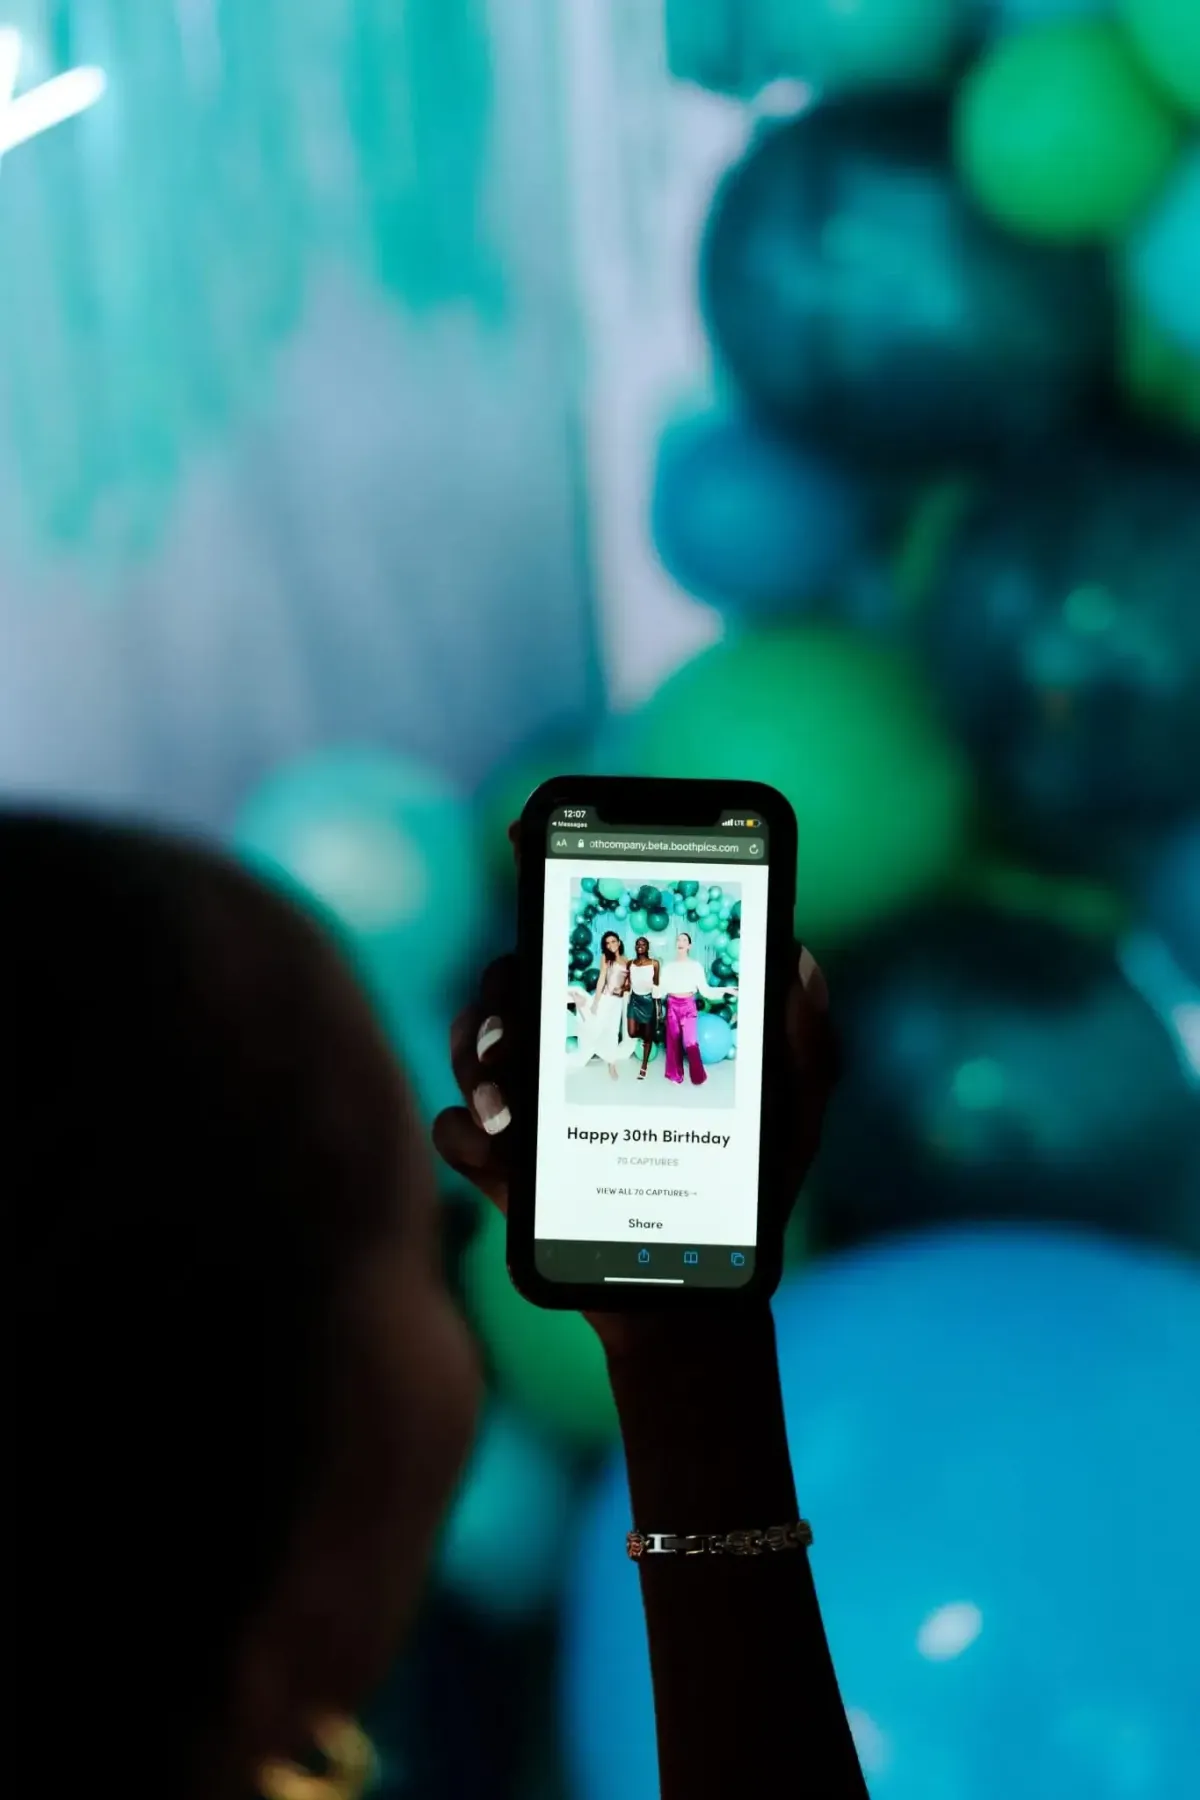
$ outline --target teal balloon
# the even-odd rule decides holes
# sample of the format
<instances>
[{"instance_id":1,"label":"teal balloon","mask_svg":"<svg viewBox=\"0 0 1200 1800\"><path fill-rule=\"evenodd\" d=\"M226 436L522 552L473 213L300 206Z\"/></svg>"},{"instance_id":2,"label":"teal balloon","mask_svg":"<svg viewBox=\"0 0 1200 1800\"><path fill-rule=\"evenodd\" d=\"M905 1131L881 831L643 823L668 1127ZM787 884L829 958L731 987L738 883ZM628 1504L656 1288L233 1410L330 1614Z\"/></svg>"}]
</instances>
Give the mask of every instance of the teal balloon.
<instances>
[{"instance_id":1,"label":"teal balloon","mask_svg":"<svg viewBox=\"0 0 1200 1800\"><path fill-rule=\"evenodd\" d=\"M485 1419L441 1542L437 1571L444 1586L482 1614L508 1625L527 1618L552 1604L557 1595L560 1557L565 1548L572 1515L573 1483L570 1464L526 1424L506 1409L496 1408Z\"/></svg>"},{"instance_id":2,"label":"teal balloon","mask_svg":"<svg viewBox=\"0 0 1200 1800\"><path fill-rule=\"evenodd\" d=\"M662 910L657 910L649 914L649 926L652 931L659 932L665 931L669 923L669 916L667 912Z\"/></svg>"},{"instance_id":3,"label":"teal balloon","mask_svg":"<svg viewBox=\"0 0 1200 1800\"><path fill-rule=\"evenodd\" d=\"M697 1039L702 1061L707 1067L718 1064L726 1059L732 1044L732 1034L728 1020L716 1012L705 1012L697 1015Z\"/></svg>"},{"instance_id":4,"label":"teal balloon","mask_svg":"<svg viewBox=\"0 0 1200 1800\"><path fill-rule=\"evenodd\" d=\"M689 900L695 897L699 891L699 882L691 880L684 880L679 883L679 892L682 897Z\"/></svg>"},{"instance_id":5,"label":"teal balloon","mask_svg":"<svg viewBox=\"0 0 1200 1800\"><path fill-rule=\"evenodd\" d=\"M454 785L416 762L383 752L345 750L318 753L277 771L252 794L235 821L232 847L244 862L323 914L336 927L393 1030L404 1029L420 994L439 995L470 966L479 953L484 915L485 875L468 807Z\"/></svg>"},{"instance_id":6,"label":"teal balloon","mask_svg":"<svg viewBox=\"0 0 1200 1800\"><path fill-rule=\"evenodd\" d=\"M649 923L647 915L643 910L635 910L629 914L629 925L631 932L637 935L645 935L649 929Z\"/></svg>"},{"instance_id":7,"label":"teal balloon","mask_svg":"<svg viewBox=\"0 0 1200 1800\"><path fill-rule=\"evenodd\" d=\"M722 897L722 888L718 885L714 884L709 886L708 893L709 901L719 901Z\"/></svg>"},{"instance_id":8,"label":"teal balloon","mask_svg":"<svg viewBox=\"0 0 1200 1800\"><path fill-rule=\"evenodd\" d=\"M586 925L577 925L571 932L570 941L572 946L578 949L589 948L592 940L592 933Z\"/></svg>"},{"instance_id":9,"label":"teal balloon","mask_svg":"<svg viewBox=\"0 0 1200 1800\"><path fill-rule=\"evenodd\" d=\"M726 948L730 941L728 934L724 932L717 934L716 941L717 947L722 950Z\"/></svg>"},{"instance_id":10,"label":"teal balloon","mask_svg":"<svg viewBox=\"0 0 1200 1800\"><path fill-rule=\"evenodd\" d=\"M588 876L582 878L580 885L583 892L592 893L596 891L597 887L597 882L596 878Z\"/></svg>"},{"instance_id":11,"label":"teal balloon","mask_svg":"<svg viewBox=\"0 0 1200 1800\"><path fill-rule=\"evenodd\" d=\"M1191 356L1200 358L1200 144L1181 159L1164 193L1130 239L1126 250L1131 287L1148 316L1168 340Z\"/></svg>"},{"instance_id":12,"label":"teal balloon","mask_svg":"<svg viewBox=\"0 0 1200 1800\"><path fill-rule=\"evenodd\" d=\"M614 917L623 921L628 918L628 909L622 904L618 904L614 913Z\"/></svg>"},{"instance_id":13,"label":"teal balloon","mask_svg":"<svg viewBox=\"0 0 1200 1800\"><path fill-rule=\"evenodd\" d=\"M596 890L601 897L608 900L619 900L623 892L623 884L618 880L611 878L603 878L597 881Z\"/></svg>"},{"instance_id":14,"label":"teal balloon","mask_svg":"<svg viewBox=\"0 0 1200 1800\"><path fill-rule=\"evenodd\" d=\"M827 92L894 87L923 87L942 81L973 23L971 0L858 0L848 5L845 0L771 0L761 29L772 49L771 63L778 75L798 78Z\"/></svg>"}]
</instances>

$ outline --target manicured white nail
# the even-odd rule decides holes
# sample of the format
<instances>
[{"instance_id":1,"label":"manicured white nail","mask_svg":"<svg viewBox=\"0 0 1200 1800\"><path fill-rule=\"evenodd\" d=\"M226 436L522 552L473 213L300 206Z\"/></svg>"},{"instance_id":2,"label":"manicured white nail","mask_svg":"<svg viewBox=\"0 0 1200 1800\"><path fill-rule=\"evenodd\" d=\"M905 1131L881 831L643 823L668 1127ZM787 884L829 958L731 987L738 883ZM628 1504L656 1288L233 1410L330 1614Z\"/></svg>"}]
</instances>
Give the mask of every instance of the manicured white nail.
<instances>
[{"instance_id":1,"label":"manicured white nail","mask_svg":"<svg viewBox=\"0 0 1200 1800\"><path fill-rule=\"evenodd\" d=\"M496 1016L488 1016L480 1026L477 1038L477 1056L480 1061L500 1042L504 1033L502 1021Z\"/></svg>"},{"instance_id":2,"label":"manicured white nail","mask_svg":"<svg viewBox=\"0 0 1200 1800\"><path fill-rule=\"evenodd\" d=\"M507 1129L511 1122L511 1115L503 1094L494 1083L483 1083L473 1091L473 1107L480 1126L489 1135L498 1135Z\"/></svg>"},{"instance_id":3,"label":"manicured white nail","mask_svg":"<svg viewBox=\"0 0 1200 1800\"><path fill-rule=\"evenodd\" d=\"M807 948L802 948L799 960L799 973L802 984L815 1004L822 1009L827 1008L829 1003L828 987L821 968Z\"/></svg>"}]
</instances>

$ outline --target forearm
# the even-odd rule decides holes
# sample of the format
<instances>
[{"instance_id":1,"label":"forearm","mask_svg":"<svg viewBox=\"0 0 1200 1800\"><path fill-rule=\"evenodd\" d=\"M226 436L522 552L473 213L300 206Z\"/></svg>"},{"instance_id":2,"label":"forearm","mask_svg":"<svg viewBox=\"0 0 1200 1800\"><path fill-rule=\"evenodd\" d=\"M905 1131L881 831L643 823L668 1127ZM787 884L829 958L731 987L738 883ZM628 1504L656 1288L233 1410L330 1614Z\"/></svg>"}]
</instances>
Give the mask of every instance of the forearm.
<instances>
[{"instance_id":1,"label":"forearm","mask_svg":"<svg viewBox=\"0 0 1200 1800\"><path fill-rule=\"evenodd\" d=\"M763 1800L785 1792L794 1800L862 1800L866 1794L829 1655L806 1552L777 1550L758 1557L652 1556L642 1559L640 1573L654 1679L662 1800L727 1800L742 1793ZM609 1358L628 1464L634 1526L641 1531L683 1533L762 1528L789 1523L799 1517L779 1385L772 1321L765 1311L749 1323L684 1325L663 1336L662 1348Z\"/></svg>"}]
</instances>

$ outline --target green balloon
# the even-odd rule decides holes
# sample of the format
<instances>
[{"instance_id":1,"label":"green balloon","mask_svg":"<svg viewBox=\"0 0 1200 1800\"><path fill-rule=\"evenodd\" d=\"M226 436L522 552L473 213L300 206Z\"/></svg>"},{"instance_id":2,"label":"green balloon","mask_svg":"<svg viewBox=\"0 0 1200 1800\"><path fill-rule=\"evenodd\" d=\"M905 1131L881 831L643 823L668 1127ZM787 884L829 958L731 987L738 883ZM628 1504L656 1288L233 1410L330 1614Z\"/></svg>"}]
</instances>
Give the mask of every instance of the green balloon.
<instances>
[{"instance_id":1,"label":"green balloon","mask_svg":"<svg viewBox=\"0 0 1200 1800\"><path fill-rule=\"evenodd\" d=\"M697 895L699 890L699 881L685 880L679 883L678 889L680 896L685 899L690 899Z\"/></svg>"},{"instance_id":2,"label":"green balloon","mask_svg":"<svg viewBox=\"0 0 1200 1800\"><path fill-rule=\"evenodd\" d=\"M597 883L597 892L604 898L610 900L619 900L624 890L622 882L613 878L602 878Z\"/></svg>"},{"instance_id":3,"label":"green balloon","mask_svg":"<svg viewBox=\"0 0 1200 1800\"><path fill-rule=\"evenodd\" d=\"M649 929L649 923L647 915L644 910L638 910L631 913L629 917L629 927L634 936L643 936L647 934Z\"/></svg>"},{"instance_id":4,"label":"green balloon","mask_svg":"<svg viewBox=\"0 0 1200 1800\"><path fill-rule=\"evenodd\" d=\"M1200 118L1200 7L1195 0L1118 0L1119 14L1142 62L1162 88L1187 112Z\"/></svg>"},{"instance_id":5,"label":"green balloon","mask_svg":"<svg viewBox=\"0 0 1200 1800\"><path fill-rule=\"evenodd\" d=\"M1101 17L1051 21L999 39L966 78L960 90L955 121L956 156L965 183L980 205L1003 225L1034 237L1071 243L1106 238L1125 230L1153 198L1168 174L1182 142L1181 127L1140 66L1118 27Z\"/></svg>"},{"instance_id":6,"label":"green balloon","mask_svg":"<svg viewBox=\"0 0 1200 1800\"><path fill-rule=\"evenodd\" d=\"M595 877L583 877L581 881L581 890L588 893L595 892L597 884Z\"/></svg>"},{"instance_id":7,"label":"green balloon","mask_svg":"<svg viewBox=\"0 0 1200 1800\"><path fill-rule=\"evenodd\" d=\"M791 76L829 91L930 84L944 75L969 23L969 9L959 0L817 0L766 0L765 8L761 3L754 16L764 75L770 79Z\"/></svg>"},{"instance_id":8,"label":"green balloon","mask_svg":"<svg viewBox=\"0 0 1200 1800\"><path fill-rule=\"evenodd\" d=\"M661 933L667 929L669 922L669 914L665 911L659 910L649 914L649 925L652 932Z\"/></svg>"},{"instance_id":9,"label":"green balloon","mask_svg":"<svg viewBox=\"0 0 1200 1800\"><path fill-rule=\"evenodd\" d=\"M464 1260L463 1277L468 1311L486 1345L499 1387L521 1409L558 1436L580 1446L599 1446L614 1438L617 1421L604 1355L595 1333L579 1314L545 1310L533 1306L516 1292L506 1271L505 1220L489 1206Z\"/></svg>"},{"instance_id":10,"label":"green balloon","mask_svg":"<svg viewBox=\"0 0 1200 1800\"><path fill-rule=\"evenodd\" d=\"M796 811L803 847L796 918L800 934L821 945L855 934L943 881L959 862L971 811L972 785L966 761L942 728L922 682L901 653L866 636L833 627L793 626L750 631L714 646L680 669L632 720L629 773L719 779L730 771L780 787Z\"/></svg>"}]
</instances>

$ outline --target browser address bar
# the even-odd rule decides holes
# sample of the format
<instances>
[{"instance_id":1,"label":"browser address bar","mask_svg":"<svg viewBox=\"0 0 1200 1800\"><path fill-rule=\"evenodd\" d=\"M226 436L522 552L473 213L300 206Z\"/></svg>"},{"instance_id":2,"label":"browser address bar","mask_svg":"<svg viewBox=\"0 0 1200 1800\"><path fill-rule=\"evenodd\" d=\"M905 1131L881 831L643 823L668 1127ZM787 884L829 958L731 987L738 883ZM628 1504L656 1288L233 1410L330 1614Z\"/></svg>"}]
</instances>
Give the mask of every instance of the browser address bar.
<instances>
[{"instance_id":1,"label":"browser address bar","mask_svg":"<svg viewBox=\"0 0 1200 1800\"><path fill-rule=\"evenodd\" d=\"M633 858L667 857L720 862L764 860L766 847L763 837L712 837L665 833L643 835L603 834L556 829L550 834L549 848L552 855L575 857L614 856Z\"/></svg>"}]
</instances>

